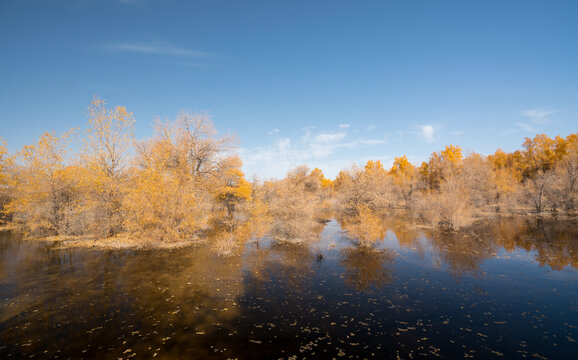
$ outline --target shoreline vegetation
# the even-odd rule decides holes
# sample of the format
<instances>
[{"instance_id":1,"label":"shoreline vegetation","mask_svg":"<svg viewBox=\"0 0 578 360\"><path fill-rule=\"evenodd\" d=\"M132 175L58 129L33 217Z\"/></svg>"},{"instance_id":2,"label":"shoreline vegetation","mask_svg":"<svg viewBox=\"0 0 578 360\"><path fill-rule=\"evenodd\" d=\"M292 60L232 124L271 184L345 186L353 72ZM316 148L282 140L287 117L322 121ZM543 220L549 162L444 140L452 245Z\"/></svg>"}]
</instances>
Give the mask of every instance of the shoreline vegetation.
<instances>
[{"instance_id":1,"label":"shoreline vegetation","mask_svg":"<svg viewBox=\"0 0 578 360\"><path fill-rule=\"evenodd\" d=\"M103 238L81 235L29 236L22 224L7 223L0 225L0 232L6 231L19 232L23 240L50 243L53 249L84 248L89 248L105 250L133 250L176 249L210 244L218 254L226 256L236 254L242 249L239 245L243 245L247 242L261 242L265 237L248 239L244 239L236 245L231 238L231 243L214 241L215 239L208 236L196 236L184 239L161 241L150 238L140 239L127 233L122 233ZM550 223L554 222L573 223L577 220L576 216L549 212L540 214L533 212L514 212L506 214L490 213L481 213L468 226L457 229L452 229L437 227L422 223L409 223L406 216L399 217L403 225L403 232L425 232L429 235L437 234L444 236L462 233L467 234L472 226L488 221L497 221L520 220L541 222L545 221ZM400 215L384 213L377 217L378 221L372 222L364 219L353 225L340 221L336 218L317 220L319 229L332 220L336 220L341 225L345 225L345 235L355 242L360 247L371 247L375 242L383 240L388 229L385 217L396 217ZM298 246L309 243L316 243L320 232L309 234L310 241L285 241L278 239L273 239L278 243Z\"/></svg>"},{"instance_id":2,"label":"shoreline vegetation","mask_svg":"<svg viewBox=\"0 0 578 360\"><path fill-rule=\"evenodd\" d=\"M368 247L385 236L384 216L400 216L410 228L423 228L446 232L467 228L478 220L499 216L527 215L575 219L578 189L578 133L552 138L542 134L524 140L521 150L507 153L499 149L488 157L476 153L464 154L459 146L449 145L418 166L410 163L406 156L397 157L389 170L379 161L368 161L364 166L354 165L341 171L335 179L326 179L321 170L298 166L280 180L248 181L241 170L242 160L235 153L236 137L218 134L208 114L180 113L174 121L157 122L154 136L149 140L136 141L133 134L134 117L122 106L110 107L96 96L88 108L88 122L86 130L72 129L60 135L47 131L34 143L13 154L8 153L5 141L0 143L0 208L3 226L0 230L20 229L26 238L54 242L63 247L83 246L105 248L172 248L208 242L221 256L236 254L248 240L269 237L280 243L298 244L316 241L325 223L333 218L360 247Z\"/></svg>"}]
</instances>

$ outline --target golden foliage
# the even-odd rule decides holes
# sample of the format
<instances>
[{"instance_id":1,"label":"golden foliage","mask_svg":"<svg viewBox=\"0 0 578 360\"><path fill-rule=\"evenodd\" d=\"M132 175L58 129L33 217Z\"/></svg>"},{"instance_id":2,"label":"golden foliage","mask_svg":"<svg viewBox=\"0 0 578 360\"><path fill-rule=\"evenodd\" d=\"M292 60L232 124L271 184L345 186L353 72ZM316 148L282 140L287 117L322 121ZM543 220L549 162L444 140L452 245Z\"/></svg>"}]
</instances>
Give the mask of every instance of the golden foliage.
<instances>
[{"instance_id":1,"label":"golden foliage","mask_svg":"<svg viewBox=\"0 0 578 360\"><path fill-rule=\"evenodd\" d=\"M231 148L233 137L218 137L208 115L181 113L174 122L157 123L155 139L137 144L137 154L130 178L131 185L127 192L123 207L127 212L126 227L131 232L165 241L194 238L209 227L213 217L219 214L213 211L216 201L223 203L227 208L229 217L233 215L235 205L245 201L250 201L252 192L251 184L246 181L240 169L241 161L237 156L222 157L223 152ZM224 247L223 237L216 236Z\"/></svg>"},{"instance_id":2,"label":"golden foliage","mask_svg":"<svg viewBox=\"0 0 578 360\"><path fill-rule=\"evenodd\" d=\"M363 246L371 246L374 242L383 240L386 231L382 219L366 206L360 205L355 210L355 215L347 216L341 219L341 227L347 231L347 236L357 241L358 245Z\"/></svg>"},{"instance_id":3,"label":"golden foliage","mask_svg":"<svg viewBox=\"0 0 578 360\"><path fill-rule=\"evenodd\" d=\"M245 178L240 158L234 154L235 137L218 135L208 114L180 113L174 121L158 122L153 139L135 143L133 137L134 119L124 106L109 107L96 96L88 108L88 126L82 137L82 153L77 155L69 151L79 132L71 130L59 136L46 131L34 144L25 146L16 158L8 153L5 142L0 142L0 208L36 235L94 235L105 237L124 232L144 240L159 241L211 238L218 253L231 255L239 251L247 238L270 236L279 241L295 243L315 240L323 227L320 223L332 216L332 210L338 210L344 229L362 245L370 245L384 236L382 219L376 215L399 207L409 209L413 218L436 227L454 229L469 225L480 211L496 210L503 206L521 211L575 210L578 186L578 133L552 139L542 133L524 141L523 150L507 153L499 149L488 157L473 153L464 157L459 146L449 145L439 152L435 152L417 168L404 156L396 157L388 172L378 159L344 170L333 180L327 179L319 168L297 167L281 180L249 183Z\"/></svg>"},{"instance_id":4,"label":"golden foliage","mask_svg":"<svg viewBox=\"0 0 578 360\"><path fill-rule=\"evenodd\" d=\"M341 178L339 180L338 195L341 209L349 213L354 212L360 206L366 206L371 209L382 209L393 205L393 192L392 179L384 169L380 161L368 161L363 169L355 166L345 172L340 173Z\"/></svg>"},{"instance_id":5,"label":"golden foliage","mask_svg":"<svg viewBox=\"0 0 578 360\"><path fill-rule=\"evenodd\" d=\"M241 159L237 156L232 156L221 161L220 175L218 178L218 182L215 186L214 193L216 194L216 198L226 206L228 215L232 216L236 204L246 201L250 201L252 196L252 185L244 179L244 175L240 168L242 165Z\"/></svg>"},{"instance_id":6,"label":"golden foliage","mask_svg":"<svg viewBox=\"0 0 578 360\"><path fill-rule=\"evenodd\" d=\"M19 154L24 165L18 172L16 186L16 197L7 207L8 211L13 214L16 220L23 222L28 229L36 234L70 234L74 227L73 221L79 216L82 211L80 207L83 199L79 194L79 189L81 177L79 167L71 165L68 156L68 149L75 134L75 130L71 130L59 136L47 132L40 136L37 143L25 146Z\"/></svg>"},{"instance_id":7,"label":"golden foliage","mask_svg":"<svg viewBox=\"0 0 578 360\"><path fill-rule=\"evenodd\" d=\"M340 252L340 263L344 268L344 281L346 286L354 290L370 292L374 289L378 289L393 281L393 264L396 256L388 249L376 249L364 246L355 248L346 248Z\"/></svg>"},{"instance_id":8,"label":"golden foliage","mask_svg":"<svg viewBox=\"0 0 578 360\"><path fill-rule=\"evenodd\" d=\"M128 150L132 147L133 139L134 117L123 106L117 106L109 109L104 101L95 96L88 109L88 124L83 141L84 145L83 161L86 172L85 179L88 183L86 195L87 195L86 210L94 215L92 227L97 234L103 236L109 236L121 232L123 228L124 216L122 205L125 190L126 180L125 172L127 164Z\"/></svg>"},{"instance_id":9,"label":"golden foliage","mask_svg":"<svg viewBox=\"0 0 578 360\"><path fill-rule=\"evenodd\" d=\"M140 144L136 161L139 165L132 170L131 179L132 186L128 189L123 205L127 215L126 226L129 231L145 236L151 236L158 240L175 240L192 237L196 231L205 227L210 219L206 214L210 208L211 204L208 194L201 191L188 174L188 170L184 170L174 163L175 148L168 138L161 138Z\"/></svg>"},{"instance_id":10,"label":"golden foliage","mask_svg":"<svg viewBox=\"0 0 578 360\"><path fill-rule=\"evenodd\" d=\"M442 152L434 152L431 156L426 166L422 165L422 174L426 176L426 180L431 188L435 189L439 188L440 184L449 178L456 175L459 172L463 158L461 148L458 146L448 145Z\"/></svg>"},{"instance_id":11,"label":"golden foliage","mask_svg":"<svg viewBox=\"0 0 578 360\"><path fill-rule=\"evenodd\" d=\"M390 174L396 178L396 183L401 184L405 182L413 176L415 172L415 167L410 163L405 155L401 157L396 157L392 167L390 170Z\"/></svg>"},{"instance_id":12,"label":"golden foliage","mask_svg":"<svg viewBox=\"0 0 578 360\"><path fill-rule=\"evenodd\" d=\"M157 136L162 139L167 140L171 147L171 154L170 165L176 169L196 180L202 179L209 180L214 180L219 173L220 165L220 155L232 149L236 141L235 137L229 136L219 136L213 125L212 121L209 115L205 113L194 114L183 112L178 115L175 121L169 122L157 122Z\"/></svg>"},{"instance_id":13,"label":"golden foliage","mask_svg":"<svg viewBox=\"0 0 578 360\"><path fill-rule=\"evenodd\" d=\"M269 188L268 193L263 197L266 199L273 222L271 228L271 234L273 238L281 242L294 243L300 243L310 241L319 236L319 209L320 199L319 192L320 186L318 178L310 175L308 167L301 166L289 172L286 178L275 183L265 184Z\"/></svg>"},{"instance_id":14,"label":"golden foliage","mask_svg":"<svg viewBox=\"0 0 578 360\"><path fill-rule=\"evenodd\" d=\"M9 180L9 172L13 165L13 158L8 152L6 141L5 141L0 138L0 186L4 186L8 184Z\"/></svg>"},{"instance_id":15,"label":"golden foliage","mask_svg":"<svg viewBox=\"0 0 578 360\"><path fill-rule=\"evenodd\" d=\"M132 146L134 126L134 119L132 113L129 113L124 106L117 106L113 108L107 108L106 103L98 97L95 97L90 105L88 109L88 127L85 133L84 144L85 159L97 186L102 188L104 183L111 181L119 177L126 164L127 150Z\"/></svg>"},{"instance_id":16,"label":"golden foliage","mask_svg":"<svg viewBox=\"0 0 578 360\"><path fill-rule=\"evenodd\" d=\"M406 156L396 157L392 167L388 173L393 177L393 181L399 197L407 205L411 199L412 194L415 188L417 180L416 175L417 175L415 167L409 162Z\"/></svg>"},{"instance_id":17,"label":"golden foliage","mask_svg":"<svg viewBox=\"0 0 578 360\"><path fill-rule=\"evenodd\" d=\"M434 227L439 227L452 230L468 225L472 222L472 208L468 189L466 184L460 179L453 178L441 184L439 189L421 192L416 198L412 205L411 211L413 216L422 220Z\"/></svg>"},{"instance_id":18,"label":"golden foliage","mask_svg":"<svg viewBox=\"0 0 578 360\"><path fill-rule=\"evenodd\" d=\"M457 146L450 145L445 147L445 148L441 153L441 157L444 161L448 162L451 166L456 167L460 166L462 159L463 159L461 147Z\"/></svg>"},{"instance_id":19,"label":"golden foliage","mask_svg":"<svg viewBox=\"0 0 578 360\"><path fill-rule=\"evenodd\" d=\"M13 189L14 183L13 173L14 169L14 155L9 154L6 142L0 138L0 220L4 219L6 209L4 208L9 202L12 197L11 193Z\"/></svg>"},{"instance_id":20,"label":"golden foliage","mask_svg":"<svg viewBox=\"0 0 578 360\"><path fill-rule=\"evenodd\" d=\"M531 177L539 171L547 171L552 169L561 151L556 151L557 142L550 138L544 134L538 134L533 139L529 138L525 138L523 145L525 149L524 153L525 163L525 177Z\"/></svg>"}]
</instances>

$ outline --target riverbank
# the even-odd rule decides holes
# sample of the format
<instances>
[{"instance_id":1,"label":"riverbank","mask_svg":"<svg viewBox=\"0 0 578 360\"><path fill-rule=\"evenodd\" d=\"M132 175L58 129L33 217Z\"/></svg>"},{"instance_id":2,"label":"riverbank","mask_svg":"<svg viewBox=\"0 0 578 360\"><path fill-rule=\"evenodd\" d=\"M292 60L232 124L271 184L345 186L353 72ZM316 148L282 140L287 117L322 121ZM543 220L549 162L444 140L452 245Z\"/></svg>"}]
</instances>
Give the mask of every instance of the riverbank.
<instances>
[{"instance_id":1,"label":"riverbank","mask_svg":"<svg viewBox=\"0 0 578 360\"><path fill-rule=\"evenodd\" d=\"M21 232L23 240L30 241L47 242L52 243L54 248L58 249L71 248L121 249L143 250L148 249L174 249L199 245L206 242L207 238L199 236L184 240L155 240L153 236L143 237L137 234L123 233L107 238L88 236L77 236L63 235L42 237L26 236L25 232L19 224L8 223L0 226L0 231L6 231ZM563 221L576 220L576 216L560 213L547 213L539 214L522 211L514 213L497 213L489 211L478 212L468 225L459 229L453 230L421 222L417 222L409 220L408 214L403 211L393 211L387 211L376 214L377 218L382 218L381 225L388 227L389 223L388 219L396 221L401 220L406 223L403 227L407 230L433 232L454 233L463 232L481 222L485 221L512 218L541 219L551 221Z\"/></svg>"},{"instance_id":2,"label":"riverbank","mask_svg":"<svg viewBox=\"0 0 578 360\"><path fill-rule=\"evenodd\" d=\"M119 234L114 236L105 238L81 236L70 236L66 235L42 237L22 236L22 239L27 241L46 242L53 243L55 249L76 248L117 249L121 250L131 249L135 250L148 249L172 249L181 248L198 245L204 241L201 239L194 239L174 241L156 241L149 239L145 239L129 234ZM0 231L23 231L20 226L14 224L0 225Z\"/></svg>"}]
</instances>

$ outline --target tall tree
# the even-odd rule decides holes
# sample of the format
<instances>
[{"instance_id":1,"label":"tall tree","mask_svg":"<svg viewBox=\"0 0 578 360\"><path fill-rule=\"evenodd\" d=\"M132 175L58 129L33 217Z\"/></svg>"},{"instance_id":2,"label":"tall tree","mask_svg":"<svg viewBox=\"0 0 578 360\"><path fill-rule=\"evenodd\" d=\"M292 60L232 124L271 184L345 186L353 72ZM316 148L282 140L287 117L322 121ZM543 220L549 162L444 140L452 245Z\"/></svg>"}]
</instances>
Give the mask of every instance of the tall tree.
<instances>
[{"instance_id":1,"label":"tall tree","mask_svg":"<svg viewBox=\"0 0 578 360\"><path fill-rule=\"evenodd\" d=\"M90 187L92 211L95 215L96 228L102 230L102 235L107 236L117 233L122 229L123 214L121 206L126 176L125 171L128 159L128 151L133 142L134 119L132 113L128 112L124 106L108 107L102 99L95 97L89 107L88 112L89 123L84 138L84 155L85 164L90 180Z\"/></svg>"},{"instance_id":2,"label":"tall tree","mask_svg":"<svg viewBox=\"0 0 578 360\"><path fill-rule=\"evenodd\" d=\"M236 143L236 138L232 136L222 136L218 134L209 115L205 113L191 114L193 113L183 112L178 115L176 121L162 122L157 123L157 132L161 138L166 139L173 147L172 161L174 166L179 167L191 176L194 180L207 179L216 176L219 171L219 166L220 156L224 153L233 149Z\"/></svg>"}]
</instances>

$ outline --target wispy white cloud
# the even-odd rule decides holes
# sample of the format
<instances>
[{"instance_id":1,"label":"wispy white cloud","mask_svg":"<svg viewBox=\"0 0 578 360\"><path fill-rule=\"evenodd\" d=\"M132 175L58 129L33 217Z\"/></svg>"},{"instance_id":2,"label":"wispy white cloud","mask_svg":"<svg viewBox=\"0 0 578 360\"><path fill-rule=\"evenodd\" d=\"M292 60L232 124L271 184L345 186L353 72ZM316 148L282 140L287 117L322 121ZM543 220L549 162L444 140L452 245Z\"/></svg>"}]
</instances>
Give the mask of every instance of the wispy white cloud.
<instances>
[{"instance_id":1,"label":"wispy white cloud","mask_svg":"<svg viewBox=\"0 0 578 360\"><path fill-rule=\"evenodd\" d=\"M321 133L315 136L315 140L316 142L326 144L331 143L335 143L340 141L346 137L346 133Z\"/></svg>"},{"instance_id":2,"label":"wispy white cloud","mask_svg":"<svg viewBox=\"0 0 578 360\"><path fill-rule=\"evenodd\" d=\"M369 130L367 131L375 129L375 125L369 125L366 127L366 130Z\"/></svg>"},{"instance_id":3,"label":"wispy white cloud","mask_svg":"<svg viewBox=\"0 0 578 360\"><path fill-rule=\"evenodd\" d=\"M340 123L339 128L345 129L350 127L350 124L344 123L342 124L341 125Z\"/></svg>"},{"instance_id":4,"label":"wispy white cloud","mask_svg":"<svg viewBox=\"0 0 578 360\"><path fill-rule=\"evenodd\" d=\"M536 109L531 109L522 111L521 114L526 117L530 118L530 121L536 124L550 123L549 116L555 113L554 111L546 110L542 108L534 108Z\"/></svg>"},{"instance_id":5,"label":"wispy white cloud","mask_svg":"<svg viewBox=\"0 0 578 360\"><path fill-rule=\"evenodd\" d=\"M268 134L273 135L271 134L276 134L280 132L280 129L276 129L278 128L274 129L268 132Z\"/></svg>"},{"instance_id":6,"label":"wispy white cloud","mask_svg":"<svg viewBox=\"0 0 578 360\"><path fill-rule=\"evenodd\" d=\"M285 154L289 152L291 146L291 142L290 138L284 138L286 139L279 140L277 143L277 147L282 154Z\"/></svg>"},{"instance_id":7,"label":"wispy white cloud","mask_svg":"<svg viewBox=\"0 0 578 360\"><path fill-rule=\"evenodd\" d=\"M340 132L332 131L316 131L312 126L302 130L302 134L293 139L288 137L277 139L274 144L266 147L244 148L240 150L244 163L243 169L248 176L259 174L267 178L271 177L282 178L292 168L299 165L306 165L310 167L321 167L328 176L335 176L339 170L351 164L351 160L342 158L336 159L335 154L339 151L345 149L355 149L361 147L373 146L385 143L385 139L350 138L350 134L346 133L342 127Z\"/></svg>"},{"instance_id":8,"label":"wispy white cloud","mask_svg":"<svg viewBox=\"0 0 578 360\"><path fill-rule=\"evenodd\" d=\"M535 133L540 131L540 127L551 123L550 115L554 114L556 112L551 110L546 110L542 108L535 108L521 111L520 114L524 117L528 119L528 121L522 122L517 122L514 124L516 127L525 131Z\"/></svg>"},{"instance_id":9,"label":"wispy white cloud","mask_svg":"<svg viewBox=\"0 0 578 360\"><path fill-rule=\"evenodd\" d=\"M360 143L368 145L374 145L387 143L385 139L363 139L365 140L360 140Z\"/></svg>"},{"instance_id":10,"label":"wispy white cloud","mask_svg":"<svg viewBox=\"0 0 578 360\"><path fill-rule=\"evenodd\" d=\"M435 130L433 126L431 125L420 125L419 128L419 132L417 133L418 137L422 139L426 142L429 143L433 143L435 139Z\"/></svg>"},{"instance_id":11,"label":"wispy white cloud","mask_svg":"<svg viewBox=\"0 0 578 360\"><path fill-rule=\"evenodd\" d=\"M168 43L109 43L103 45L103 48L109 51L134 53L156 55L179 57L194 58L205 57L211 55L210 53L183 47Z\"/></svg>"}]
</instances>

